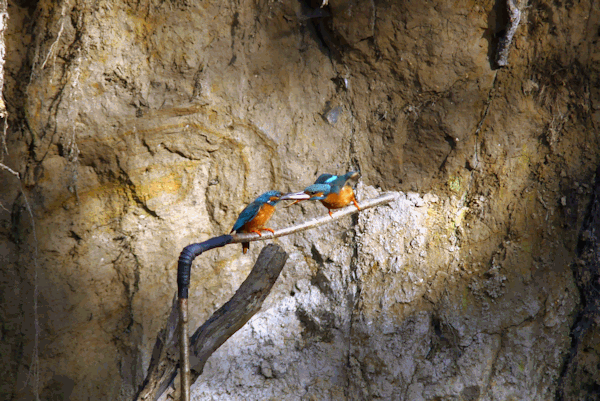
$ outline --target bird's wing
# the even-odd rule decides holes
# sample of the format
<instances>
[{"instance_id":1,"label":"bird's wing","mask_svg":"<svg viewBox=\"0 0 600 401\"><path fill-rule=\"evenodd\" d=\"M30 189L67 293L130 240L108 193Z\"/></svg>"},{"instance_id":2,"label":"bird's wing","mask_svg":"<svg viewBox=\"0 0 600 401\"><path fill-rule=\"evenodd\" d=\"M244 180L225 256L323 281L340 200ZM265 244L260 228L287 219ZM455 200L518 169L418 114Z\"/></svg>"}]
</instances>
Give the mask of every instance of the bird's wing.
<instances>
[{"instance_id":1,"label":"bird's wing","mask_svg":"<svg viewBox=\"0 0 600 401\"><path fill-rule=\"evenodd\" d=\"M347 175L343 175L341 176L335 176L335 179L331 179L331 181L327 183L329 184L331 188L331 192L334 193L339 193L340 191L344 186L348 180L348 176Z\"/></svg>"},{"instance_id":2,"label":"bird's wing","mask_svg":"<svg viewBox=\"0 0 600 401\"><path fill-rule=\"evenodd\" d=\"M245 207L238 217L232 229L232 232L235 231L237 232L242 226L253 219L258 213L262 205L263 204L255 201Z\"/></svg>"},{"instance_id":3,"label":"bird's wing","mask_svg":"<svg viewBox=\"0 0 600 401\"><path fill-rule=\"evenodd\" d=\"M332 182L339 178L338 177L337 175L334 175L326 173L321 175L320 175L315 182L315 184L331 184L331 182Z\"/></svg>"},{"instance_id":4,"label":"bird's wing","mask_svg":"<svg viewBox=\"0 0 600 401\"><path fill-rule=\"evenodd\" d=\"M343 175L338 176L338 175L327 174L323 174L319 176L315 182L315 184L322 184L329 185L331 189L330 192L334 193L338 193L344 186L349 179L356 176L357 172L351 171Z\"/></svg>"}]
</instances>

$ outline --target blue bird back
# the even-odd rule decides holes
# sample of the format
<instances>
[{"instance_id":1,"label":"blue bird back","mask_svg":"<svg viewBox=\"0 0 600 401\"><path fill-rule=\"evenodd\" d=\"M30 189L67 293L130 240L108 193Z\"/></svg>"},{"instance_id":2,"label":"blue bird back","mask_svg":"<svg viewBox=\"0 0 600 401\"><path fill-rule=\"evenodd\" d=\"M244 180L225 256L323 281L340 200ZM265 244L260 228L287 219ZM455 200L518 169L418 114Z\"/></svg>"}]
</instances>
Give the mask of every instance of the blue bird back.
<instances>
[{"instance_id":1,"label":"blue bird back","mask_svg":"<svg viewBox=\"0 0 600 401\"><path fill-rule=\"evenodd\" d=\"M245 224L253 219L258 213L260 209L264 202L259 202L255 200L251 203L245 208L243 210L238 217L233 227L232 231L237 231Z\"/></svg>"},{"instance_id":2,"label":"blue bird back","mask_svg":"<svg viewBox=\"0 0 600 401\"><path fill-rule=\"evenodd\" d=\"M243 225L255 218L263 204L268 203L275 205L279 200L274 201L270 201L270 197L280 197L282 192L271 190L273 191L268 191L262 194L251 203L243 209L235 223L232 230L237 232Z\"/></svg>"},{"instance_id":3,"label":"blue bird back","mask_svg":"<svg viewBox=\"0 0 600 401\"><path fill-rule=\"evenodd\" d=\"M315 182L315 184L329 184L334 180L338 178L338 176L336 175L325 173L319 176Z\"/></svg>"},{"instance_id":4,"label":"blue bird back","mask_svg":"<svg viewBox=\"0 0 600 401\"><path fill-rule=\"evenodd\" d=\"M329 192L334 193L339 193L346 183L350 177L351 177L357 173L353 171L351 171L341 176L329 174L326 173L319 176L315 182L315 184L325 184L330 186L331 188Z\"/></svg>"}]
</instances>

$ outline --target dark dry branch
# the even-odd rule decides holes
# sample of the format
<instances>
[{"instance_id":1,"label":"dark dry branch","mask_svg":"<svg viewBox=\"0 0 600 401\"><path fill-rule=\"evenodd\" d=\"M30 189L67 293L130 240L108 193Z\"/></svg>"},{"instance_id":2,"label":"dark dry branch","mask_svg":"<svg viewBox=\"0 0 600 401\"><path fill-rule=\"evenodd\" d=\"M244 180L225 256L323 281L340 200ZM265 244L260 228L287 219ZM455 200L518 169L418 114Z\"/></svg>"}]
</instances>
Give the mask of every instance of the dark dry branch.
<instances>
[{"instance_id":1,"label":"dark dry branch","mask_svg":"<svg viewBox=\"0 0 600 401\"><path fill-rule=\"evenodd\" d=\"M191 336L191 359L192 383L200 376L207 360L223 343L246 323L260 308L280 274L289 255L278 245L270 244L263 248L255 266L236 294Z\"/></svg>"},{"instance_id":2,"label":"dark dry branch","mask_svg":"<svg viewBox=\"0 0 600 401\"><path fill-rule=\"evenodd\" d=\"M259 311L261 306L278 277L288 257L287 253L279 246L275 244L269 244L263 248L252 270L233 297L196 331L191 338L190 344L192 384L200 374L209 356L255 314ZM165 328L159 332L153 352L147 376L134 400L158 400L165 391L173 382L177 374L179 363L179 344L177 340L178 324L179 326L178 302L174 299L169 317Z\"/></svg>"}]
</instances>

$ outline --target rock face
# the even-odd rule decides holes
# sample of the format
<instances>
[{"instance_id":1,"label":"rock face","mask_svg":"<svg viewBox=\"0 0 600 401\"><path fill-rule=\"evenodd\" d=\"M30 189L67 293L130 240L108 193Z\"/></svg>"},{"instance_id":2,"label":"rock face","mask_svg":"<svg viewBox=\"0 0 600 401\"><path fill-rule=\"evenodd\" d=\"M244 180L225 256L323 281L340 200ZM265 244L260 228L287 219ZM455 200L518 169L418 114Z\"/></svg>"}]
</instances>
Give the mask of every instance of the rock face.
<instances>
[{"instance_id":1,"label":"rock face","mask_svg":"<svg viewBox=\"0 0 600 401\"><path fill-rule=\"evenodd\" d=\"M9 1L4 93L10 118L1 162L19 174L0 169L2 359L1 392L8 399L131 399L145 375L156 334L164 322L175 290L176 259L182 247L229 231L242 207L267 189L301 190L323 172L362 171L357 196L362 200L390 190L398 195L393 204L279 240L291 256L263 310L215 353L192 390L195 399L269 399L538 400L591 398L600 384L597 362L600 333L594 323L594 287L584 269L571 267L595 259L576 245L590 204L595 172L599 163L600 85L599 8L595 1L518 3L523 13L506 69L494 67L495 48L507 20L504 2L387 1L331 0L322 8L310 2L240 1ZM255 242L246 256L234 245L201 256L194 265L190 297L191 325L195 328L230 297L247 274L261 246ZM277 212L271 226L280 228L327 212L320 204L302 204Z\"/></svg>"}]
</instances>

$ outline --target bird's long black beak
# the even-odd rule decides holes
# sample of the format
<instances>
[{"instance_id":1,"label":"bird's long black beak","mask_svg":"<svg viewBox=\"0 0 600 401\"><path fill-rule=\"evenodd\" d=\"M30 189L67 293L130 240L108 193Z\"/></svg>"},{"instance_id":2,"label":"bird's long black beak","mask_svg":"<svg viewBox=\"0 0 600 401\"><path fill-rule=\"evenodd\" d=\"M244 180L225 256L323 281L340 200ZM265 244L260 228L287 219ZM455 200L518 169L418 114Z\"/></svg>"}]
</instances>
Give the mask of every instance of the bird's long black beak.
<instances>
[{"instance_id":1,"label":"bird's long black beak","mask_svg":"<svg viewBox=\"0 0 600 401\"><path fill-rule=\"evenodd\" d=\"M299 201L306 200L310 199L310 195L307 194L303 192L297 192L295 193L288 193L281 196L280 200L294 200Z\"/></svg>"}]
</instances>

